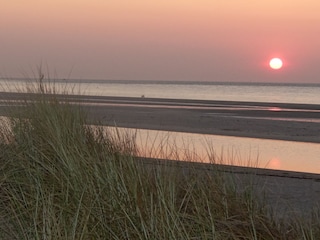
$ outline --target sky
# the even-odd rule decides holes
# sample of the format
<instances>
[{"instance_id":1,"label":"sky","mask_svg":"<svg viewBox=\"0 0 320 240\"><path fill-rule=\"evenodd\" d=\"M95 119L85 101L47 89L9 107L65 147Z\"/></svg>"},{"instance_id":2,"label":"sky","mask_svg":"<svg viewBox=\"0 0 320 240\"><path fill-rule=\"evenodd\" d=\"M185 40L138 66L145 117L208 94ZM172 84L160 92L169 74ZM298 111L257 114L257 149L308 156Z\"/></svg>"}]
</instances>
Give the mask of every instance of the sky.
<instances>
[{"instance_id":1,"label":"sky","mask_svg":"<svg viewBox=\"0 0 320 240\"><path fill-rule=\"evenodd\" d=\"M320 0L241 0L69 0L0 0L0 77L23 77L27 73L31 72L40 65L44 65L59 78L86 79L141 80L243 82L275 82L320 83ZM273 71L269 66L269 62L272 57L280 57L283 61L283 68Z\"/></svg>"}]
</instances>

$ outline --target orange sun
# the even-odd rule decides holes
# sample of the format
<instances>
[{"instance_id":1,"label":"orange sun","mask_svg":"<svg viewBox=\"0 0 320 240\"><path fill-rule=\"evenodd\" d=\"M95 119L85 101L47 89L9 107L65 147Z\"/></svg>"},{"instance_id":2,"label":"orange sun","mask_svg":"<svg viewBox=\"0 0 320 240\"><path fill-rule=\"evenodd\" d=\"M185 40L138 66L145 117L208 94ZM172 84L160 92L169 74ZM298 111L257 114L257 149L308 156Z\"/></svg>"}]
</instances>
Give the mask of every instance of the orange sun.
<instances>
[{"instance_id":1,"label":"orange sun","mask_svg":"<svg viewBox=\"0 0 320 240\"><path fill-rule=\"evenodd\" d=\"M269 63L270 67L275 70L281 69L283 65L283 63L281 59L279 58L272 58Z\"/></svg>"}]
</instances>

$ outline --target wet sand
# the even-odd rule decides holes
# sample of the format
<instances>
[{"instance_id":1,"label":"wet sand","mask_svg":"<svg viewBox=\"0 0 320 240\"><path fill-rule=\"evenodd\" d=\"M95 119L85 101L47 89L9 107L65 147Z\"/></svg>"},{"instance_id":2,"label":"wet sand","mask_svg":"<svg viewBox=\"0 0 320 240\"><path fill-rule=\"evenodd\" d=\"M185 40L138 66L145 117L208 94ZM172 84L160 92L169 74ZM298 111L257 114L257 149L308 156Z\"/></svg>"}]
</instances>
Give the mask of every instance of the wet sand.
<instances>
[{"instance_id":1,"label":"wet sand","mask_svg":"<svg viewBox=\"0 0 320 240\"><path fill-rule=\"evenodd\" d=\"M196 133L258 138L310 142L320 143L320 104L297 104L275 103L243 102L194 100L164 99L144 98L114 97L74 95L65 96L60 94L59 98L75 103L80 103L88 112L89 119L93 122L98 122L105 125L134 128ZM13 106L19 100L33 96L29 94L15 93L0 93L0 101L5 102L12 101ZM0 105L0 113L6 113Z\"/></svg>"},{"instance_id":2,"label":"wet sand","mask_svg":"<svg viewBox=\"0 0 320 240\"><path fill-rule=\"evenodd\" d=\"M171 131L232 136L282 140L308 142L320 143L320 105L287 104L215 101L177 100L159 99L133 98L117 98L105 97L100 99L92 99L84 104L89 113L90 119L94 121L98 120L101 124L121 127Z\"/></svg>"},{"instance_id":3,"label":"wet sand","mask_svg":"<svg viewBox=\"0 0 320 240\"><path fill-rule=\"evenodd\" d=\"M308 142L320 143L320 105L300 104L270 103L248 102L214 101L167 99L140 98L118 97L89 96L81 95L59 95L60 99L75 103L79 103L84 107L88 114L89 121L105 125L129 128L146 129L206 134L256 138ZM12 104L11 109L15 107L20 99L35 97L31 94L13 93L0 93L0 114L5 115L7 112L6 108L8 104Z\"/></svg>"},{"instance_id":4,"label":"wet sand","mask_svg":"<svg viewBox=\"0 0 320 240\"><path fill-rule=\"evenodd\" d=\"M168 99L138 98L73 95L65 96L60 94L59 98L75 103L81 103L88 113L89 120L93 123L99 123L104 125L133 128L195 133L257 138L320 143L320 105L272 103L246 102L216 101L190 100ZM17 93L0 93L0 101L5 102L11 101L14 106L20 100L28 97L32 97L32 95ZM5 114L4 106L0 106L0 114Z\"/></svg>"}]
</instances>

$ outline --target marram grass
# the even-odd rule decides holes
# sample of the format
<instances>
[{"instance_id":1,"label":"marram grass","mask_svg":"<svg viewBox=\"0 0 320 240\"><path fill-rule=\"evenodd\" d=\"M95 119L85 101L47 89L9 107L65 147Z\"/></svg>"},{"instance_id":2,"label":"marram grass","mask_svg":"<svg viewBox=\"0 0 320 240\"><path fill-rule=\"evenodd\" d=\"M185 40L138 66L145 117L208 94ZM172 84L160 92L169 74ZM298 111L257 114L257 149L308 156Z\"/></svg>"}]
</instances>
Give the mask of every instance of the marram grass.
<instances>
[{"instance_id":1,"label":"marram grass","mask_svg":"<svg viewBox=\"0 0 320 240\"><path fill-rule=\"evenodd\" d=\"M257 202L250 191L238 191L233 178L218 171L200 171L189 169L186 173L169 165L146 165L143 160L136 157L137 149L134 136L87 125L86 116L81 107L58 101L54 94L49 94L41 90L35 99L26 99L23 107L17 112L13 112L8 121L1 120L0 146L0 239L320 239L319 217L310 223L295 221L283 222L273 219L261 202Z\"/></svg>"}]
</instances>

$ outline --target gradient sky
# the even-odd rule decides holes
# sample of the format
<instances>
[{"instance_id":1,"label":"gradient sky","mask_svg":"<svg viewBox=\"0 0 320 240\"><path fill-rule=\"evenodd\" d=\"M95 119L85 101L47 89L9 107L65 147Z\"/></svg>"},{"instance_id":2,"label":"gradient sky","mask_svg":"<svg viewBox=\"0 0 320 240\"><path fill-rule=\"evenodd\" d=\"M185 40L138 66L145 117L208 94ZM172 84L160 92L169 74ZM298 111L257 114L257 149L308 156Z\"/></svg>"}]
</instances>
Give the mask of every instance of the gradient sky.
<instances>
[{"instance_id":1,"label":"gradient sky","mask_svg":"<svg viewBox=\"0 0 320 240\"><path fill-rule=\"evenodd\" d=\"M20 77L43 63L56 73L58 78L103 79L167 80L224 81L267 82L320 82L320 0L268 0L264 1L250 0L89 0L0 0L0 77ZM280 70L270 70L268 63L271 57L281 57L285 66Z\"/></svg>"}]
</instances>

